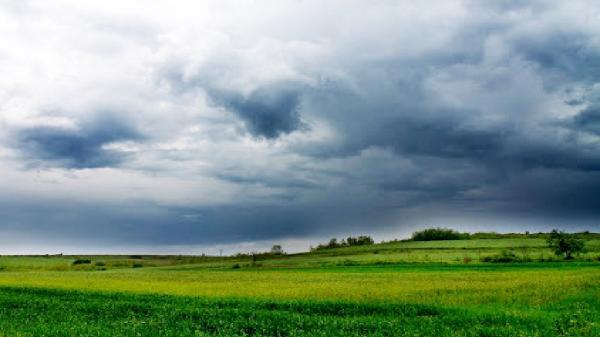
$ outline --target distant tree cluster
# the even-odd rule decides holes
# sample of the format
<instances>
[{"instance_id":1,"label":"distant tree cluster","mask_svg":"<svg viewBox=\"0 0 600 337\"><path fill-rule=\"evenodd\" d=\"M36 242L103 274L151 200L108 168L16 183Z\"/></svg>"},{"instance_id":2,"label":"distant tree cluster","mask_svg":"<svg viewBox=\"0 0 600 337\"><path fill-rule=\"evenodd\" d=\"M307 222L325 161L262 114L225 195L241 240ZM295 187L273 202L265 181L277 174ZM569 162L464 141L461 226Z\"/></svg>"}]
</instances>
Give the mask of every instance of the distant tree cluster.
<instances>
[{"instance_id":1,"label":"distant tree cluster","mask_svg":"<svg viewBox=\"0 0 600 337\"><path fill-rule=\"evenodd\" d=\"M356 237L347 237L349 238L339 240L333 237L327 244L320 244L316 247L312 250L318 250L336 248L355 246L359 246L370 245L374 244L374 240L369 236L360 236Z\"/></svg>"},{"instance_id":2,"label":"distant tree cluster","mask_svg":"<svg viewBox=\"0 0 600 337\"><path fill-rule=\"evenodd\" d=\"M238 253L233 256L241 259L249 258L254 262L276 256L282 255L286 255L286 253L281 245L275 243L268 252L258 252L242 253Z\"/></svg>"},{"instance_id":3,"label":"distant tree cluster","mask_svg":"<svg viewBox=\"0 0 600 337\"><path fill-rule=\"evenodd\" d=\"M424 241L447 240L459 240L470 239L471 235L468 233L461 233L457 231L451 229L445 228L431 228L418 231L414 232L412 235L412 241Z\"/></svg>"},{"instance_id":4,"label":"distant tree cluster","mask_svg":"<svg viewBox=\"0 0 600 337\"><path fill-rule=\"evenodd\" d=\"M276 255L280 255L285 254L285 253L281 245L277 244L273 245L270 251L270 254Z\"/></svg>"}]
</instances>

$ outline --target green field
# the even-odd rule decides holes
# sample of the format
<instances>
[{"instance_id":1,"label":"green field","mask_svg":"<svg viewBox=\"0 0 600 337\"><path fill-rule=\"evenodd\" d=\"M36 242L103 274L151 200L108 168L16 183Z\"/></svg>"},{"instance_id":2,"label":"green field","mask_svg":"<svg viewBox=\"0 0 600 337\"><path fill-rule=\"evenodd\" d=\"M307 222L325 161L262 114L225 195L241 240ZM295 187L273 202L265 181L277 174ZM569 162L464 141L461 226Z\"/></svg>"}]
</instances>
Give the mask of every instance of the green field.
<instances>
[{"instance_id":1,"label":"green field","mask_svg":"<svg viewBox=\"0 0 600 337\"><path fill-rule=\"evenodd\" d=\"M0 336L600 336L600 240L594 237L586 241L586 251L571 261L564 261L553 255L542 238L505 238L418 242L395 242L366 246L327 249L303 254L224 257L146 256L74 256L0 257ZM500 263L483 262L486 257L494 256L509 251L523 263ZM76 259L91 261L73 265Z\"/></svg>"}]
</instances>

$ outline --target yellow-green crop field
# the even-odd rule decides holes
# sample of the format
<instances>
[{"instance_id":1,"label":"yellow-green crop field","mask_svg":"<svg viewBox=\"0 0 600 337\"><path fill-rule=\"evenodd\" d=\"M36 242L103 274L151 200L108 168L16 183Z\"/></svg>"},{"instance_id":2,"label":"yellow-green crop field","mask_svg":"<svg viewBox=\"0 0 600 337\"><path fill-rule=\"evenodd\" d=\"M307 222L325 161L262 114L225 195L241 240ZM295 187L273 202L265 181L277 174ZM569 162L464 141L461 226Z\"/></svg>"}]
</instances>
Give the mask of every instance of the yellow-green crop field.
<instances>
[{"instance_id":1,"label":"yellow-green crop field","mask_svg":"<svg viewBox=\"0 0 600 337\"><path fill-rule=\"evenodd\" d=\"M539 239L483 239L473 240L426 242L400 242L360 247L350 247L289 256L231 257L90 256L86 257L1 257L0 264L0 336L545 336L600 336L600 243L592 239L586 243L587 251L569 262L557 260ZM528 258L519 263L489 263L481 260L507 249ZM73 265L76 258L90 261Z\"/></svg>"}]
</instances>

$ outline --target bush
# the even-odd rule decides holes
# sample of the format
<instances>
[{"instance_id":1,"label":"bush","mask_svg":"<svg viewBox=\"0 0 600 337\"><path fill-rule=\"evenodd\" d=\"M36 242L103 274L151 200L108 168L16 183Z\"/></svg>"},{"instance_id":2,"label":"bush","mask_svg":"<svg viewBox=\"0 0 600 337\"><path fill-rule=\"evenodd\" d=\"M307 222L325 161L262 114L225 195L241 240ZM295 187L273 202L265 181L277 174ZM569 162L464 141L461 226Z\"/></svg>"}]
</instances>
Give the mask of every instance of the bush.
<instances>
[{"instance_id":1,"label":"bush","mask_svg":"<svg viewBox=\"0 0 600 337\"><path fill-rule=\"evenodd\" d=\"M91 264L91 260L89 259L77 259L73 261L72 265Z\"/></svg>"},{"instance_id":2,"label":"bush","mask_svg":"<svg viewBox=\"0 0 600 337\"><path fill-rule=\"evenodd\" d=\"M502 251L502 253L497 255L491 256L487 256L482 259L483 262L504 263L520 262L522 261L514 252L510 251Z\"/></svg>"},{"instance_id":3,"label":"bush","mask_svg":"<svg viewBox=\"0 0 600 337\"><path fill-rule=\"evenodd\" d=\"M143 264L139 263L134 263L132 266L132 268L139 268L143 267Z\"/></svg>"},{"instance_id":4,"label":"bush","mask_svg":"<svg viewBox=\"0 0 600 337\"><path fill-rule=\"evenodd\" d=\"M338 266L356 266L360 264L356 261L348 259L343 259L345 260L339 261L335 264Z\"/></svg>"},{"instance_id":5,"label":"bush","mask_svg":"<svg viewBox=\"0 0 600 337\"><path fill-rule=\"evenodd\" d=\"M98 267L103 267L107 264L103 263L105 262L99 261L94 264Z\"/></svg>"},{"instance_id":6,"label":"bush","mask_svg":"<svg viewBox=\"0 0 600 337\"><path fill-rule=\"evenodd\" d=\"M431 228L420 231L414 232L412 235L412 241L425 241L448 240L455 240L470 239L470 233L461 233L451 229L443 228Z\"/></svg>"}]
</instances>

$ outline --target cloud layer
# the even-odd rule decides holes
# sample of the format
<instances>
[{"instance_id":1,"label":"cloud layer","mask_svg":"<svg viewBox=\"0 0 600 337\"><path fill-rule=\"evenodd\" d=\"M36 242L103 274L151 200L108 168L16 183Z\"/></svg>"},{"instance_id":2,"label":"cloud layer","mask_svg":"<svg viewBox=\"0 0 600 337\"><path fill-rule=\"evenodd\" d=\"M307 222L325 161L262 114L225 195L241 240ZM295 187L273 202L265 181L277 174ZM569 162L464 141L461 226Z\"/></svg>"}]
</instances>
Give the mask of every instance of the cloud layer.
<instances>
[{"instance_id":1,"label":"cloud layer","mask_svg":"<svg viewBox=\"0 0 600 337\"><path fill-rule=\"evenodd\" d=\"M598 229L600 212L600 11L593 1L554 3L531 1L444 1L422 4L406 1L350 2L276 1L257 4L222 1L183 4L95 1L85 2L0 2L0 73L0 174L8 179L0 180L0 232L9 241L22 236L26 246L43 237L58 244L137 245L206 245L358 233L401 235L424 224L489 230L544 229L553 227Z\"/></svg>"}]
</instances>

